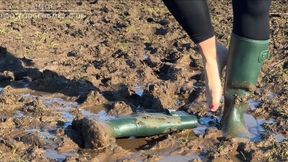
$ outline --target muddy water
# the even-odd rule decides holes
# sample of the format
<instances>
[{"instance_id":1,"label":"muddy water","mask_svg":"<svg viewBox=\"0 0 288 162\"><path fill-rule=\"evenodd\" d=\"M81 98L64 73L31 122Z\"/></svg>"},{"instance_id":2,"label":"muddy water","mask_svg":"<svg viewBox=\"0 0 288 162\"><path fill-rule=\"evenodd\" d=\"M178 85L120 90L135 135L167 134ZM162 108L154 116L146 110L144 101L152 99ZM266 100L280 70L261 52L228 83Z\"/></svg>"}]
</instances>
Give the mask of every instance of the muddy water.
<instances>
[{"instance_id":1,"label":"muddy water","mask_svg":"<svg viewBox=\"0 0 288 162\"><path fill-rule=\"evenodd\" d=\"M144 84L143 86L140 82L139 84L136 84L133 89L137 95L141 97L142 96L143 96L145 86L144 88Z\"/></svg>"},{"instance_id":2,"label":"muddy water","mask_svg":"<svg viewBox=\"0 0 288 162\"><path fill-rule=\"evenodd\" d=\"M261 102L260 101L250 100L248 101L250 109L253 111L254 111L260 106Z\"/></svg>"},{"instance_id":3,"label":"muddy water","mask_svg":"<svg viewBox=\"0 0 288 162\"><path fill-rule=\"evenodd\" d=\"M37 134L39 138L45 141L45 145L44 154L46 158L51 159L57 161L63 161L70 157L77 156L76 151L60 152L58 148L59 144L59 137L56 135L57 129L62 129L64 130L70 127L75 116L74 110L78 110L84 116L96 120L109 120L115 118L107 113L104 105L100 105L93 107L89 107L81 108L81 105L76 102L57 97L53 97L43 94L35 92L31 93L24 93L16 94L27 100L37 100L45 105L46 108L56 114L60 114L60 118L64 120L62 125L49 126L40 128L36 128L26 129L25 133L33 134ZM141 160L139 153L139 151L148 149L157 144L156 140L152 138L148 137L144 138L139 138L132 137L128 138L116 139L116 144L124 149L136 153L131 157L138 157L140 162ZM249 131L251 135L251 141L255 142L259 142L263 139L263 135L266 132L262 125L267 124L275 123L275 119L270 119L266 120L262 119L257 119L250 115L245 113L245 120ZM204 117L199 118L199 123L198 127L193 129L194 134L199 137L203 137L207 130L215 129L219 128L220 122L220 117L208 113L208 115ZM155 152L159 157L159 161L181 161L201 160L201 156L197 154L189 155L170 155L169 151L160 151L164 149L156 149ZM281 142L287 139L285 136L279 133L272 134L277 142ZM14 116L16 118L25 118L26 114L20 110L16 110ZM259 106L260 102L250 101L250 109L255 110ZM140 88L139 97L142 92L142 88ZM171 111L172 114L176 112ZM161 137L159 141L162 141ZM171 151L172 152L176 150Z\"/></svg>"},{"instance_id":4,"label":"muddy water","mask_svg":"<svg viewBox=\"0 0 288 162\"><path fill-rule=\"evenodd\" d=\"M130 151L135 151L140 150L142 146L144 146L148 143L148 139L144 138L140 138L130 137L131 138L126 138L118 139L117 138L116 143L123 148Z\"/></svg>"},{"instance_id":5,"label":"muddy water","mask_svg":"<svg viewBox=\"0 0 288 162\"><path fill-rule=\"evenodd\" d=\"M271 118L267 120L260 119L256 119L253 115L246 113L244 115L244 119L246 123L246 127L248 130L250 134L250 140L254 142L259 142L262 140L265 133L266 132L263 126L263 124L271 124L275 123L275 120ZM214 114L208 113L208 116L202 117L198 120L200 122L199 123L198 127L193 129L194 133L199 136L203 136L207 130L208 129L215 128L219 128L220 124L221 118L213 115ZM249 100L249 106L250 110L254 111L258 108L261 103L260 101ZM279 133L277 133L273 135L277 142L282 141L286 139L285 136Z\"/></svg>"},{"instance_id":6,"label":"muddy water","mask_svg":"<svg viewBox=\"0 0 288 162\"><path fill-rule=\"evenodd\" d=\"M26 100L32 100L36 98L46 106L46 108L58 114L59 113L64 122L61 126L57 126L45 128L38 129L36 128L25 130L26 133L34 134L37 133L41 139L45 141L47 149L45 149L44 155L49 159L57 161L64 161L67 157L71 156L75 156L75 153L61 153L57 150L58 144L57 142L59 137L57 137L55 130L60 128L65 129L71 126L72 122L75 117L73 113L74 110L80 110L81 114L85 117L90 118L96 120L109 120L115 118L115 117L108 115L103 105L99 105L95 107L86 107L83 109L79 107L82 106L77 103L78 102L68 101L61 98L57 98L49 97L42 93L33 92L31 93L17 94ZM116 139L116 143L123 148L130 151L136 151L140 149L147 144L150 139L142 138L137 138L131 137L127 139ZM24 118L26 115L22 111L16 110L14 117L17 118Z\"/></svg>"},{"instance_id":7,"label":"muddy water","mask_svg":"<svg viewBox=\"0 0 288 162\"><path fill-rule=\"evenodd\" d=\"M18 15L5 16L0 18L0 85L5 86L2 98L0 95L0 149L3 161L47 161L45 151L49 149L58 152L48 151L48 157L57 157L61 162L63 154L72 153L66 159L70 161L106 161L100 159L102 155L111 157L120 152L125 157L114 158L114 161L133 161L133 157L139 161L158 161L168 156L180 159L184 156L200 155L202 161L222 159L218 161L236 161L230 157L235 156L242 161L287 161L287 110L287 71L288 67L287 42L287 2L283 0L271 1L270 23L271 39L269 51L271 56L263 66L262 71L254 97L255 102L254 107L249 110L254 117L246 116L253 127L249 130L254 134L263 133L265 138L259 142L246 142L234 140L224 139L219 130L219 121L215 121L215 117L207 113L205 96L202 92L205 88L202 75L203 67L201 55L194 50L196 46L166 8L161 0L146 1L90 0L88 1L32 1L24 1L20 3L13 1L1 1L0 8L4 10L12 6L16 10L35 9L35 6L45 6L53 10L83 10L81 18L72 18L74 14L70 12L65 13L65 18L59 19L45 12L43 18ZM204 122L193 131L198 130L197 138L191 135L192 130L178 132L171 134L152 144L149 142L138 151L124 152L117 150L109 150L100 156L98 152L93 154L86 149L81 148L81 141L71 141L76 133L70 129L71 121L75 114L85 114L94 118L107 117L101 107L96 109L96 104L115 104L122 110L108 114L118 115L119 111L129 115L132 111L142 111L147 108L161 110L171 108L175 109L188 110L188 104L193 103L193 108L188 112L196 115L200 118L214 118L209 122ZM209 5L218 41L228 47L232 26L233 16L231 0L224 0L218 1L208 0ZM25 99L19 97L18 93L35 95L39 98ZM42 91L47 94L23 90L18 88L27 86L27 82L32 90ZM65 104L69 104L72 110L61 111ZM45 97L49 99L58 98L50 104L45 102ZM43 131L57 136L52 138ZM30 129L35 129L39 131L25 132ZM266 131L256 126L256 122ZM86 104L76 105L81 102Z\"/></svg>"},{"instance_id":8,"label":"muddy water","mask_svg":"<svg viewBox=\"0 0 288 162\"><path fill-rule=\"evenodd\" d=\"M52 159L58 162L60 162L65 161L65 159L70 155L68 154L64 155L66 154L61 154L56 151L51 149L47 149L45 152L45 156L49 159Z\"/></svg>"},{"instance_id":9,"label":"muddy water","mask_svg":"<svg viewBox=\"0 0 288 162\"><path fill-rule=\"evenodd\" d=\"M162 158L159 162L189 162L197 160L201 161L201 158L200 157L196 155L188 156L174 155L176 156L167 156Z\"/></svg>"}]
</instances>

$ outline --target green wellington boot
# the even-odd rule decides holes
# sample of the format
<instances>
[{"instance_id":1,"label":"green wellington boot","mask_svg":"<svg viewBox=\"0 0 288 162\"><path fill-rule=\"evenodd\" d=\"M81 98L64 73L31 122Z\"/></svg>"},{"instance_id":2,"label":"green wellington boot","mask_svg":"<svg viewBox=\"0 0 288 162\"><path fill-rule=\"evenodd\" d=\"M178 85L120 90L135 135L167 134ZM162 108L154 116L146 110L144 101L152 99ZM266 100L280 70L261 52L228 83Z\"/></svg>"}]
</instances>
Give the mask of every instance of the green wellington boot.
<instances>
[{"instance_id":1,"label":"green wellington boot","mask_svg":"<svg viewBox=\"0 0 288 162\"><path fill-rule=\"evenodd\" d=\"M128 116L113 119L105 121L101 121L93 119L85 118L80 120L80 124L74 122L75 128L81 132L84 139L85 147L94 148L99 148L108 146L111 142L110 141L116 138L135 136L133 137L139 137L155 135L179 130L195 128L198 124L196 116L187 114L187 113L179 111L180 112L170 112L171 115L162 114L158 113L144 113Z\"/></svg>"},{"instance_id":2,"label":"green wellington boot","mask_svg":"<svg viewBox=\"0 0 288 162\"><path fill-rule=\"evenodd\" d=\"M244 114L248 107L248 100L251 92L255 90L256 85L259 74L264 61L269 55L268 48L269 40L254 40L238 36L233 34L231 38L228 55L228 60L227 64L225 85L224 94L224 111L222 119L222 127L223 131L226 136L238 137L249 138L249 133L246 127L244 118Z\"/></svg>"}]
</instances>

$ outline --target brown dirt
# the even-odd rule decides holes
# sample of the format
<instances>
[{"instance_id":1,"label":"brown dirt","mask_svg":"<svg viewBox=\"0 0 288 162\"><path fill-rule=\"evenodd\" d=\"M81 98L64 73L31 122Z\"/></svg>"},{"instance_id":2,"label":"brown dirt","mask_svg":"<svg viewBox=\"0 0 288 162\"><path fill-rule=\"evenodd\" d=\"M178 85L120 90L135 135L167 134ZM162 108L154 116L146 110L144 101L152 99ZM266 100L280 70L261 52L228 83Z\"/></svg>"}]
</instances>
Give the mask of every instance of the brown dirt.
<instances>
[{"instance_id":1,"label":"brown dirt","mask_svg":"<svg viewBox=\"0 0 288 162\"><path fill-rule=\"evenodd\" d=\"M114 144L115 140L112 136L111 131L109 128L109 126L104 123L100 121L96 121L92 119L85 118L78 120L74 120L72 126L82 137L82 138L84 141L84 147L87 148L98 149L100 150L110 146L110 145Z\"/></svg>"},{"instance_id":2,"label":"brown dirt","mask_svg":"<svg viewBox=\"0 0 288 162\"><path fill-rule=\"evenodd\" d=\"M133 0L105 0L53 1L31 0L21 1L0 1L0 9L29 10L49 9L74 10L84 10L79 12L68 11L64 13L24 13L18 12L14 14L0 12L0 85L3 89L0 96L0 153L1 161L67 161L187 161L287 161L288 93L287 83L288 79L287 5L285 0L272 1L270 18L271 26L270 58L266 61L253 100L257 101L256 108L248 111L261 122L265 130L262 134L262 140L258 142L253 142L241 139L225 139L219 129L219 122L209 122L209 127L204 127L204 132L196 135L190 130L158 136L149 137L140 140L131 138L101 149L91 149L85 148L85 143L78 132L73 129L71 123L74 117L88 116L106 118L110 115L121 116L143 111L154 112L162 112L168 109L183 110L196 115L200 118L209 117L216 119L221 116L221 111L211 115L206 107L205 88L203 80L201 56L195 51L196 47L168 11L160 0L139 1ZM230 1L224 0L220 2L210 0L209 3L217 38L227 47L232 24L232 13ZM134 141L136 147L131 148Z\"/></svg>"}]
</instances>

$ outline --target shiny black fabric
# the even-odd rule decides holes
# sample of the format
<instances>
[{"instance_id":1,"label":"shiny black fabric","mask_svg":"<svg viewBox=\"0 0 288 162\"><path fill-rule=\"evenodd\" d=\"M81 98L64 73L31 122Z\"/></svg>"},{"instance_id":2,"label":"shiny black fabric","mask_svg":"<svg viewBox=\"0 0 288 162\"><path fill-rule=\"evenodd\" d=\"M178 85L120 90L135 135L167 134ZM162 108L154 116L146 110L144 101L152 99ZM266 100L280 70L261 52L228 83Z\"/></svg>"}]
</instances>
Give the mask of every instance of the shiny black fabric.
<instances>
[{"instance_id":1,"label":"shiny black fabric","mask_svg":"<svg viewBox=\"0 0 288 162\"><path fill-rule=\"evenodd\" d=\"M269 9L271 0L232 0L233 10L233 33L243 37L259 40L265 40L269 39ZM162 0L172 14L194 42L199 43L205 40L214 36L214 30L212 25L208 7L207 0ZM218 2L221 3L221 1Z\"/></svg>"}]
</instances>

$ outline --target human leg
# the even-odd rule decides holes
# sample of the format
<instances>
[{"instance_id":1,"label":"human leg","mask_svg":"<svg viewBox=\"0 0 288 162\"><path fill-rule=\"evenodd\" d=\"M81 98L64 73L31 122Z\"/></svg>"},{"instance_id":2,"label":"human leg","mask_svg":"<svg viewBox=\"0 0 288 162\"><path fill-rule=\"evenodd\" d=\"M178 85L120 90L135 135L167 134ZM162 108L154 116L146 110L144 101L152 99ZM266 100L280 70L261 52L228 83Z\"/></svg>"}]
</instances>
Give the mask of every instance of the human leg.
<instances>
[{"instance_id":1,"label":"human leg","mask_svg":"<svg viewBox=\"0 0 288 162\"><path fill-rule=\"evenodd\" d=\"M249 96L255 89L257 81L263 62L268 56L269 32L269 12L270 0L233 0L233 14L234 18L233 23L233 32L231 38L228 55L228 61L226 69L226 74L224 96L225 100L224 107L224 111L222 119L222 127L227 136L228 135L242 137L249 137L249 133L247 130L245 125L244 114L248 107Z\"/></svg>"},{"instance_id":2,"label":"human leg","mask_svg":"<svg viewBox=\"0 0 288 162\"><path fill-rule=\"evenodd\" d=\"M203 57L205 75L207 100L209 106L212 111L216 111L220 104L220 100L222 95L222 89L221 85L220 74L222 70L225 63L226 62L222 60L227 58L221 56L226 54L227 52L226 48L220 44L216 42L214 34L214 30L212 26L208 6L206 0L163 0L165 4L172 14L183 28L188 34L194 43L198 44L201 50L201 53Z\"/></svg>"}]
</instances>

